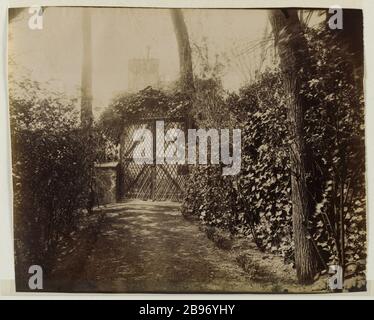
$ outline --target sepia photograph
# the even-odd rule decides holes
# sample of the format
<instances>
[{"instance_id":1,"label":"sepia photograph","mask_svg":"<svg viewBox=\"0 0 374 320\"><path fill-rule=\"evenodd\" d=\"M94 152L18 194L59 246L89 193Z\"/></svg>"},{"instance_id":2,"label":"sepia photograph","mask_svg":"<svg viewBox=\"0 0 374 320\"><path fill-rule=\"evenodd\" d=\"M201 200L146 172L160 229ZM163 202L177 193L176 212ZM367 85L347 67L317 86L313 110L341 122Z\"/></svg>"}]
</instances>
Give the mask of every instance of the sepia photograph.
<instances>
[{"instance_id":1,"label":"sepia photograph","mask_svg":"<svg viewBox=\"0 0 374 320\"><path fill-rule=\"evenodd\" d=\"M17 292L94 293L252 293L286 294L367 292L367 247L363 11L336 6L321 8L164 8L124 7L32 6L8 9L8 106L10 131L15 279Z\"/></svg>"}]
</instances>

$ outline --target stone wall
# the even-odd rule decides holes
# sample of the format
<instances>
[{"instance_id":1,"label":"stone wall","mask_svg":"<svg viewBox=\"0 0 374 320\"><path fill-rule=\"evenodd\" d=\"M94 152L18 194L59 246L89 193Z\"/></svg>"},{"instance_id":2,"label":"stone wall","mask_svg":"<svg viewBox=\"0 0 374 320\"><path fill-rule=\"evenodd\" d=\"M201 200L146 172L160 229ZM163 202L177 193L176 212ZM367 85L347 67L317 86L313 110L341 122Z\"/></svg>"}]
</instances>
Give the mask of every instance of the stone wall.
<instances>
[{"instance_id":1,"label":"stone wall","mask_svg":"<svg viewBox=\"0 0 374 320\"><path fill-rule=\"evenodd\" d=\"M117 202L119 198L119 162L108 162L110 163L95 164L95 186L96 202L100 205L108 204Z\"/></svg>"}]
</instances>

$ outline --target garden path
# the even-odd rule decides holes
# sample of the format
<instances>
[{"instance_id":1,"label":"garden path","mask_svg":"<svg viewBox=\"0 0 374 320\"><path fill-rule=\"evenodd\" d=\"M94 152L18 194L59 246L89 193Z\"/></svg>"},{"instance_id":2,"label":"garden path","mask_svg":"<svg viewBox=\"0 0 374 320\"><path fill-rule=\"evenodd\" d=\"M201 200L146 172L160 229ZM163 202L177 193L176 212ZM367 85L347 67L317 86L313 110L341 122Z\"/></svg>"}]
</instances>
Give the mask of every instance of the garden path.
<instances>
[{"instance_id":1,"label":"garden path","mask_svg":"<svg viewBox=\"0 0 374 320\"><path fill-rule=\"evenodd\" d=\"M245 268L238 263L238 254L233 250L221 250L210 240L197 222L186 220L181 213L179 204L170 202L134 201L136 200L111 205L95 210L94 214L103 214L100 224L94 238L90 237L84 243L89 242L89 250L84 249L87 255L83 260L81 251L76 254L81 260L78 267L74 253L60 258L59 271L55 275L55 285L51 287L52 291L85 292L133 293L138 292L161 293L172 292L198 293L218 292L266 292L283 291L288 281L293 286L293 279L288 270L280 270L285 268L280 259L276 260L245 244L246 251L241 248L237 251L241 254L245 253L249 259L249 267ZM69 271L69 259L74 261L75 271ZM278 279L279 271L288 279ZM62 277L70 273L70 278L63 281ZM258 262L252 264L254 257Z\"/></svg>"}]
</instances>

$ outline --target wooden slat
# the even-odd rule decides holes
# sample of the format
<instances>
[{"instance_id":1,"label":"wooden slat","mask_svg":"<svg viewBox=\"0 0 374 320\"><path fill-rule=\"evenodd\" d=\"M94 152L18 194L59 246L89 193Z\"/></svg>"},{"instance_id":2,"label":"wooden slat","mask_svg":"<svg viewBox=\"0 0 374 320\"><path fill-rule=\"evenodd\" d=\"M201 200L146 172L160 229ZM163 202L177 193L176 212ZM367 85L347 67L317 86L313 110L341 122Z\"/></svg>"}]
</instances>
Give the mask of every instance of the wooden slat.
<instances>
[{"instance_id":1,"label":"wooden slat","mask_svg":"<svg viewBox=\"0 0 374 320\"><path fill-rule=\"evenodd\" d=\"M153 132L153 155L155 161L156 143L155 145L156 133L156 121L161 120L165 121L165 130L172 128L185 128L186 124L185 119L180 117L169 117L165 118L153 117L155 118L138 119L134 119L128 128L123 131L126 136L122 136L121 143L125 146L127 150L121 150L121 160L124 172L124 181L123 185L127 187L124 196L128 198L135 198L159 200L179 200L183 194L183 188L185 177L178 174L178 165L173 165L167 164L163 165L149 164L135 165L132 157L129 156L136 146L136 142L128 143L122 139L130 139L131 134L136 128L136 123L140 126L145 124Z\"/></svg>"}]
</instances>

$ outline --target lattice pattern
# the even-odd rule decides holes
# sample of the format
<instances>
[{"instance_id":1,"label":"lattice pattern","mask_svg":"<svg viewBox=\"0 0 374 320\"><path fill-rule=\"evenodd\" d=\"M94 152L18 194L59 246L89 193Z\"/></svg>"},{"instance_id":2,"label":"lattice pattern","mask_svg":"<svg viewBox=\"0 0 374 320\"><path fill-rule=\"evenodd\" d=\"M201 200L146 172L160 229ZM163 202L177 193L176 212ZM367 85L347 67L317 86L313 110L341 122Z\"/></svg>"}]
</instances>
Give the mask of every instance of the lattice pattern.
<instances>
[{"instance_id":1,"label":"lattice pattern","mask_svg":"<svg viewBox=\"0 0 374 320\"><path fill-rule=\"evenodd\" d=\"M158 152L162 151L161 147L165 147L165 157L171 157L175 156L176 148L168 148L173 142L166 143L163 145L152 145L155 143L149 143L146 147L147 151L153 155L153 164L138 164L134 162L133 156L138 157L143 156L137 153L136 145L133 141L133 135L136 129L142 128L151 130L152 136L156 138L156 121L145 120L127 125L121 138L121 157L123 178L122 185L124 198L132 198L149 199L163 201L163 200L180 201L183 196L186 177L178 171L179 164L156 164L156 146ZM177 128L183 131L185 128L185 123L181 121L172 121L164 120L165 125L164 129L164 133L173 128Z\"/></svg>"}]
</instances>

